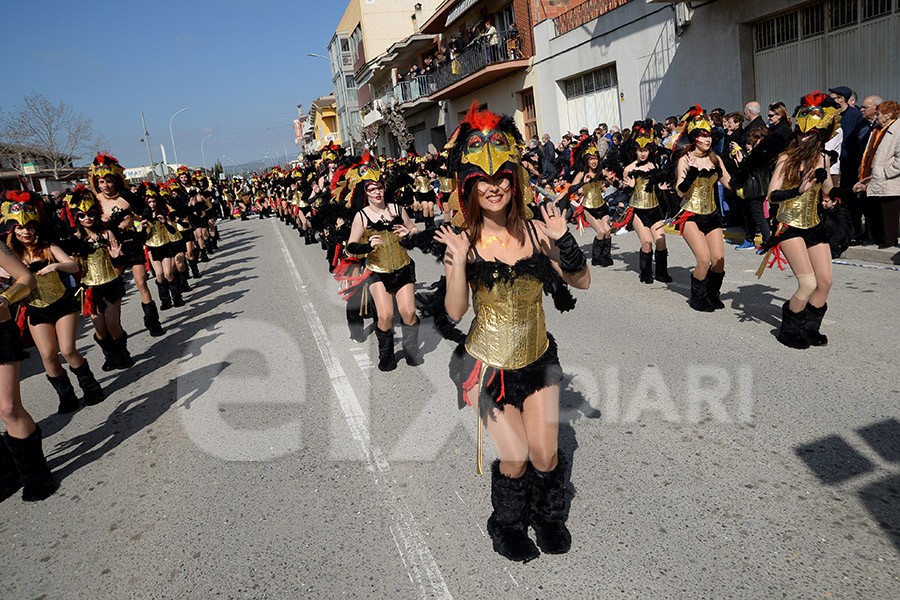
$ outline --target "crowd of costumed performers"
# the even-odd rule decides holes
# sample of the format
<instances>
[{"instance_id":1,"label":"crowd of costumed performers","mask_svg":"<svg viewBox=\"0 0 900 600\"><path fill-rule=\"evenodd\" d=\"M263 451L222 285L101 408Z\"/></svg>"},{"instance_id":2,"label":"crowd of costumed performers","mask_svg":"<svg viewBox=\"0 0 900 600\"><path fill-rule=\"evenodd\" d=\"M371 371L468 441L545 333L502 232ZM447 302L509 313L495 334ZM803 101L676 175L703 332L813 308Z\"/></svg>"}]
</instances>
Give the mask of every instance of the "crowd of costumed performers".
<instances>
[{"instance_id":1,"label":"crowd of costumed performers","mask_svg":"<svg viewBox=\"0 0 900 600\"><path fill-rule=\"evenodd\" d=\"M122 326L120 315L126 288L123 273L129 271L137 288L147 334L154 337L166 335L158 312L185 305L184 293L191 291L188 279L201 276L197 263L209 260L208 253L216 250L218 237L211 202L213 187L204 175L181 169L173 180L161 186L145 183L133 190L126 185L123 167L111 156L99 153L89 168L89 186L81 185L67 191L61 207L45 203L37 193L7 190L2 197L3 240L0 244L0 276L4 288L0 296L0 416L7 427L0 448L0 499L5 499L22 487L24 501L42 500L54 492L57 487L44 459L40 430L24 407L19 389L19 367L29 340L35 345L48 379L58 397L58 414L69 413L103 402L106 396L85 356L75 347L82 316L89 318L104 360L100 368L103 372L130 369L135 363L128 349L128 335ZM154 275L160 302L157 306L148 285L148 272ZM80 399L59 357L63 357L82 392Z\"/></svg>"}]
</instances>

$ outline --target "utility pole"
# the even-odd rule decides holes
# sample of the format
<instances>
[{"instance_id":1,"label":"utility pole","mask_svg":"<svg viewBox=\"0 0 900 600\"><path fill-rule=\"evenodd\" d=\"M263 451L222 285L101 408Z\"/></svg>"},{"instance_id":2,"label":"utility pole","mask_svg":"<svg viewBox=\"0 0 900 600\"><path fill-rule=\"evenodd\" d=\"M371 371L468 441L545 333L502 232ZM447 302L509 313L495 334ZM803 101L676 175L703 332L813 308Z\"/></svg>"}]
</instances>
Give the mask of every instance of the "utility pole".
<instances>
[{"instance_id":1,"label":"utility pole","mask_svg":"<svg viewBox=\"0 0 900 600\"><path fill-rule=\"evenodd\" d=\"M143 111L141 111L142 124L144 132L144 140L146 144L148 152L148 156L150 163L150 167L154 184L157 180L152 157L151 148L149 142L149 134L147 130L146 124Z\"/></svg>"}]
</instances>

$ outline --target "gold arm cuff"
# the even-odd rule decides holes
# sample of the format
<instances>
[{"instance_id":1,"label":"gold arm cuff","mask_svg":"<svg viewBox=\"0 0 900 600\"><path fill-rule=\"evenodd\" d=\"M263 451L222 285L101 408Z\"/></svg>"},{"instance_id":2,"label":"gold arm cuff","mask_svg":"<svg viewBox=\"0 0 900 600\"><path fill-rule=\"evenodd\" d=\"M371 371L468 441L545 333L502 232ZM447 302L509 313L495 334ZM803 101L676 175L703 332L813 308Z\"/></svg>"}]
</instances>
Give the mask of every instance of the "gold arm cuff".
<instances>
[{"instance_id":1,"label":"gold arm cuff","mask_svg":"<svg viewBox=\"0 0 900 600\"><path fill-rule=\"evenodd\" d=\"M578 278L582 276L587 272L589 268L587 264L583 269L578 272L574 274L570 274L569 276L573 278Z\"/></svg>"},{"instance_id":2,"label":"gold arm cuff","mask_svg":"<svg viewBox=\"0 0 900 600\"><path fill-rule=\"evenodd\" d=\"M31 293L32 289L28 286L17 282L1 293L0 292L0 297L6 298L9 304L12 305L28 297Z\"/></svg>"}]
</instances>

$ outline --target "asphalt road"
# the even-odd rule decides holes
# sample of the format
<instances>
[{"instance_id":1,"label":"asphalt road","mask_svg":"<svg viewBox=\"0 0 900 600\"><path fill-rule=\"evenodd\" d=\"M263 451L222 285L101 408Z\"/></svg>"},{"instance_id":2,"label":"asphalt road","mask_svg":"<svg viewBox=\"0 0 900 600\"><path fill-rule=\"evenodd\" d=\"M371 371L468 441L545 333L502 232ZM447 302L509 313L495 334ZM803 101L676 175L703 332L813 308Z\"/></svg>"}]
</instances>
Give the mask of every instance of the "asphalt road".
<instances>
[{"instance_id":1,"label":"asphalt road","mask_svg":"<svg viewBox=\"0 0 900 600\"><path fill-rule=\"evenodd\" d=\"M44 449L62 487L44 503L24 503L16 496L0 504L0 599L261 598L652 598L895 598L900 596L900 384L897 372L899 271L837 264L823 329L829 345L798 352L775 341L782 303L796 288L790 272L768 271L760 281L754 275L760 257L726 247L725 310L701 315L686 306L691 258L685 242L670 234L672 284L641 285L636 272L638 243L635 234L614 237L615 267L592 270L592 289L578 293L576 310L560 315L547 301L548 329L556 336L566 377L562 398L560 446L572 459L570 528L575 542L567 556L544 556L523 566L494 554L484 526L490 511L489 476L475 475L475 418L471 410L458 411L447 368L451 347L423 320L424 366L379 373L374 336L364 345L350 342L337 289L318 246L310 246L275 219L223 223L220 249L187 296L188 306L163 313L167 336L152 339L142 327L137 297L132 288L122 314L137 365L100 378L110 395L104 403L61 417L35 351L22 367L24 402L45 432ZM442 269L432 258L414 253L419 281L435 281ZM83 326L79 344L98 374L102 357ZM486 438L486 461L495 457Z\"/></svg>"}]
</instances>

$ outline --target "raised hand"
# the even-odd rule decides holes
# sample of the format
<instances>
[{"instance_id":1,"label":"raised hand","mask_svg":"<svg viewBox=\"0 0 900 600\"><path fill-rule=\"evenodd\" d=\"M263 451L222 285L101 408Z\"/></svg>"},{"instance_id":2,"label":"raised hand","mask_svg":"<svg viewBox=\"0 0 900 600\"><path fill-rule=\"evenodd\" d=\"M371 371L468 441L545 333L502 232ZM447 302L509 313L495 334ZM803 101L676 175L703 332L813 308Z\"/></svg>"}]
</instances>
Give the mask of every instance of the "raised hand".
<instances>
[{"instance_id":1,"label":"raised hand","mask_svg":"<svg viewBox=\"0 0 900 600\"><path fill-rule=\"evenodd\" d=\"M469 240L466 232L455 233L448 225L443 225L436 230L434 237L436 241L447 246L448 249L453 257L464 257L468 254L469 248Z\"/></svg>"},{"instance_id":2,"label":"raised hand","mask_svg":"<svg viewBox=\"0 0 900 600\"><path fill-rule=\"evenodd\" d=\"M565 216L561 214L555 205L550 204L546 204L541 207L542 215L545 226L545 231L549 238L556 241L568 232L568 225Z\"/></svg>"}]
</instances>

